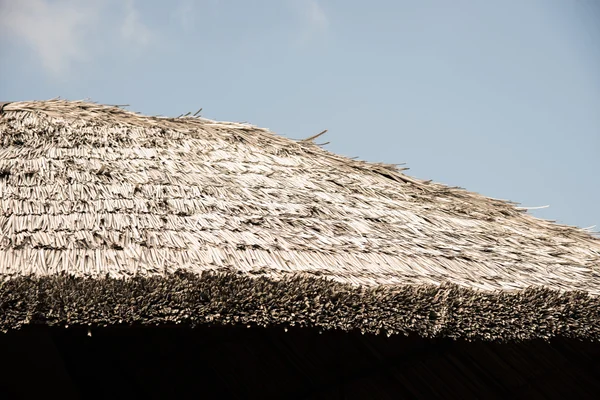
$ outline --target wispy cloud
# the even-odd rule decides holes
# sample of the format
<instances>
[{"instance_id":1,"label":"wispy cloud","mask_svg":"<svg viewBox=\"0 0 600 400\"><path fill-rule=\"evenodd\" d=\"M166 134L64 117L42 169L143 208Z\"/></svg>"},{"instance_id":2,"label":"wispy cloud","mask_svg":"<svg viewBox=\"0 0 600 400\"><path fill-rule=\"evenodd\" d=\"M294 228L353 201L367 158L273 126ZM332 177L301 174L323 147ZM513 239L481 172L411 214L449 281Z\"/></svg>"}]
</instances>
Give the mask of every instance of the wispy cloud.
<instances>
[{"instance_id":1,"label":"wispy cloud","mask_svg":"<svg viewBox=\"0 0 600 400\"><path fill-rule=\"evenodd\" d=\"M174 18L184 31L188 32L191 31L194 25L196 12L195 5L194 1L190 0L181 0L173 10L172 17Z\"/></svg>"},{"instance_id":2,"label":"wispy cloud","mask_svg":"<svg viewBox=\"0 0 600 400\"><path fill-rule=\"evenodd\" d=\"M222 0L204 0L200 1L196 0L179 0L176 2L174 1L170 3L171 13L171 19L177 27L188 33L193 31L203 24L206 24L206 20L210 18L214 18L223 4ZM235 5L231 5L231 7L235 7Z\"/></svg>"},{"instance_id":3,"label":"wispy cloud","mask_svg":"<svg viewBox=\"0 0 600 400\"><path fill-rule=\"evenodd\" d=\"M5 40L10 38L19 40L27 45L39 58L46 71L53 76L66 76L76 63L93 60L95 47L89 44L93 41L97 42L100 35L107 40L117 40L120 45L134 45L138 47L147 45L151 37L150 31L142 22L133 0L119 1L104 0L90 1L66 0L0 0L0 29ZM116 36L102 30L102 26L114 24L115 14L120 22L120 36Z\"/></svg>"},{"instance_id":4,"label":"wispy cloud","mask_svg":"<svg viewBox=\"0 0 600 400\"><path fill-rule=\"evenodd\" d=\"M57 74L67 70L71 62L84 59L87 54L84 43L87 29L94 21L97 9L94 2L80 2L67 0L51 2L47 0L23 0L17 1L3 0L0 4L0 25L2 29L24 41L39 56L44 67L52 73Z\"/></svg>"},{"instance_id":5,"label":"wispy cloud","mask_svg":"<svg viewBox=\"0 0 600 400\"><path fill-rule=\"evenodd\" d=\"M299 39L301 44L306 44L315 40L316 38L321 37L329 30L329 19L325 11L321 5L321 2L317 0L295 0L295 6L303 22L302 26L303 26Z\"/></svg>"},{"instance_id":6,"label":"wispy cloud","mask_svg":"<svg viewBox=\"0 0 600 400\"><path fill-rule=\"evenodd\" d=\"M308 0L307 3L305 13L306 11L306 16L313 30L324 32L328 27L329 21L323 9L320 4L317 0Z\"/></svg>"},{"instance_id":7,"label":"wispy cloud","mask_svg":"<svg viewBox=\"0 0 600 400\"><path fill-rule=\"evenodd\" d=\"M121 28L121 33L123 38L133 44L141 46L146 46L149 42L151 37L151 33L149 29L140 19L138 11L135 7L134 0L127 0L124 5L125 9L125 18Z\"/></svg>"}]
</instances>

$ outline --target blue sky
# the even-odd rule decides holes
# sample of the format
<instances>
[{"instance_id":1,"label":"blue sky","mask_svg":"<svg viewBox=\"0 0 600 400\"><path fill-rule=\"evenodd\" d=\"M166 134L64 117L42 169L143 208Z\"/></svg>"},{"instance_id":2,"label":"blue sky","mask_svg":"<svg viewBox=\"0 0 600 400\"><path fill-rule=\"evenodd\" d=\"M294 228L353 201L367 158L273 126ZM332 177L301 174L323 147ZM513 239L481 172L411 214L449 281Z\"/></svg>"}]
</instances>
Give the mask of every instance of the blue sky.
<instances>
[{"instance_id":1,"label":"blue sky","mask_svg":"<svg viewBox=\"0 0 600 400\"><path fill-rule=\"evenodd\" d=\"M89 99L102 103L130 105L129 109L147 114L175 116L202 107L204 118L249 122L298 140L327 129L328 150L374 162L406 163L412 176L465 188L492 197L512 200L529 207L551 205L531 214L567 224L600 229L600 2L595 0L411 1L288 0L254 1L201 0L148 1L118 0L79 1L71 0L0 0L0 101L54 98Z\"/></svg>"}]
</instances>

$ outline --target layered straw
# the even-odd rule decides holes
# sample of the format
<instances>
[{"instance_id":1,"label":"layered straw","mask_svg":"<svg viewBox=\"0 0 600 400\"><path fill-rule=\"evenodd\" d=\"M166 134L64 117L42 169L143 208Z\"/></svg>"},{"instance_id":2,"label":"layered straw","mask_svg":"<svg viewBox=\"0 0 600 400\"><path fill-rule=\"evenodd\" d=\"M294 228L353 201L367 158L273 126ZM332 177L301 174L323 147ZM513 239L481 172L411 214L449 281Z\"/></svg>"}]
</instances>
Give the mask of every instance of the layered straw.
<instances>
[{"instance_id":1,"label":"layered straw","mask_svg":"<svg viewBox=\"0 0 600 400\"><path fill-rule=\"evenodd\" d=\"M29 323L110 325L116 323L210 323L271 325L278 324L390 332L417 332L426 336L476 337L495 339L567 336L597 338L600 333L600 240L584 230L535 218L509 202L490 198L458 188L413 179L394 166L353 160L327 152L311 140L295 141L247 124L219 122L193 116L170 118L142 116L116 107L83 102L53 101L4 103L0 116L0 274L4 282L0 288L0 305L7 311L0 319L0 327L8 330Z\"/></svg>"}]
</instances>

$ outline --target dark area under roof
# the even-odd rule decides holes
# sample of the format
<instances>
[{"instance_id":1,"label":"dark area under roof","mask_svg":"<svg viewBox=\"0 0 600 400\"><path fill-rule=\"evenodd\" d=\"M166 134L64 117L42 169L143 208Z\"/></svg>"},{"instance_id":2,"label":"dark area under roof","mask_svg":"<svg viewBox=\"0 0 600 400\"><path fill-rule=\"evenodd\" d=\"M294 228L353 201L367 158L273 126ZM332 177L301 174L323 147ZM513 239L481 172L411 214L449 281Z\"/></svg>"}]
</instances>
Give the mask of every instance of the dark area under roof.
<instances>
[{"instance_id":1,"label":"dark area under roof","mask_svg":"<svg viewBox=\"0 0 600 400\"><path fill-rule=\"evenodd\" d=\"M502 343L454 341L450 339L424 339L417 336L387 336L296 328L290 329L205 328L191 329L173 326L160 328L123 327L88 330L84 328L67 329L61 328L28 329L0 336L3 363L0 381L0 395L7 399L51 397L65 399L85 398L120 399L209 398L254 399L467 399L471 398L560 399L595 399L600 395L600 348L592 343L566 339L534 340L523 343Z\"/></svg>"}]
</instances>

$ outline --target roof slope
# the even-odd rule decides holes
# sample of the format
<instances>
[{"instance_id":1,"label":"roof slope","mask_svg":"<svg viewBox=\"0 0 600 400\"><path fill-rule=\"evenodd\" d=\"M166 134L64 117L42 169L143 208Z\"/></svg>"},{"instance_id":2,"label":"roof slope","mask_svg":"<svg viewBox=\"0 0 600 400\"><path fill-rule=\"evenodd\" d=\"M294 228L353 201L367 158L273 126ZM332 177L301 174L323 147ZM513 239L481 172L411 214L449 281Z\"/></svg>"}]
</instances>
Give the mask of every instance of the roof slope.
<instances>
[{"instance_id":1,"label":"roof slope","mask_svg":"<svg viewBox=\"0 0 600 400\"><path fill-rule=\"evenodd\" d=\"M260 280L276 286L283 281L300 279L320 287L323 283L349 293L361 293L356 303L365 302L365 293L431 292L442 308L447 306L449 293L463 293L454 300L484 297L500 303L530 304L533 298L554 302L548 318L557 318L541 336L577 331L581 337L600 334L598 307L600 291L600 241L586 231L534 218L511 204L460 189L410 178L392 166L362 162L335 155L308 141L294 141L246 124L219 122L194 117L172 118L147 117L114 107L83 102L44 101L5 103L0 118L0 273L8 283L54 279L62 273L71 277L112 278L115 285L128 285L119 278L157 280L172 278L177 270L193 281L209 270L244 280L251 291ZM435 320L422 334L468 335L464 330L449 329L450 319L441 309L422 318ZM556 306L576 303L590 312L588 320L567 321ZM391 327L382 316L371 328L398 331L414 329L404 322ZM361 323L346 325L339 321L331 326L366 329ZM319 325L317 311L304 324ZM525 332L532 332L531 322L518 322ZM498 334L488 335L473 327L475 336L502 337ZM509 336L515 321L501 329ZM500 317L489 316L486 323L497 324Z\"/></svg>"}]
</instances>

